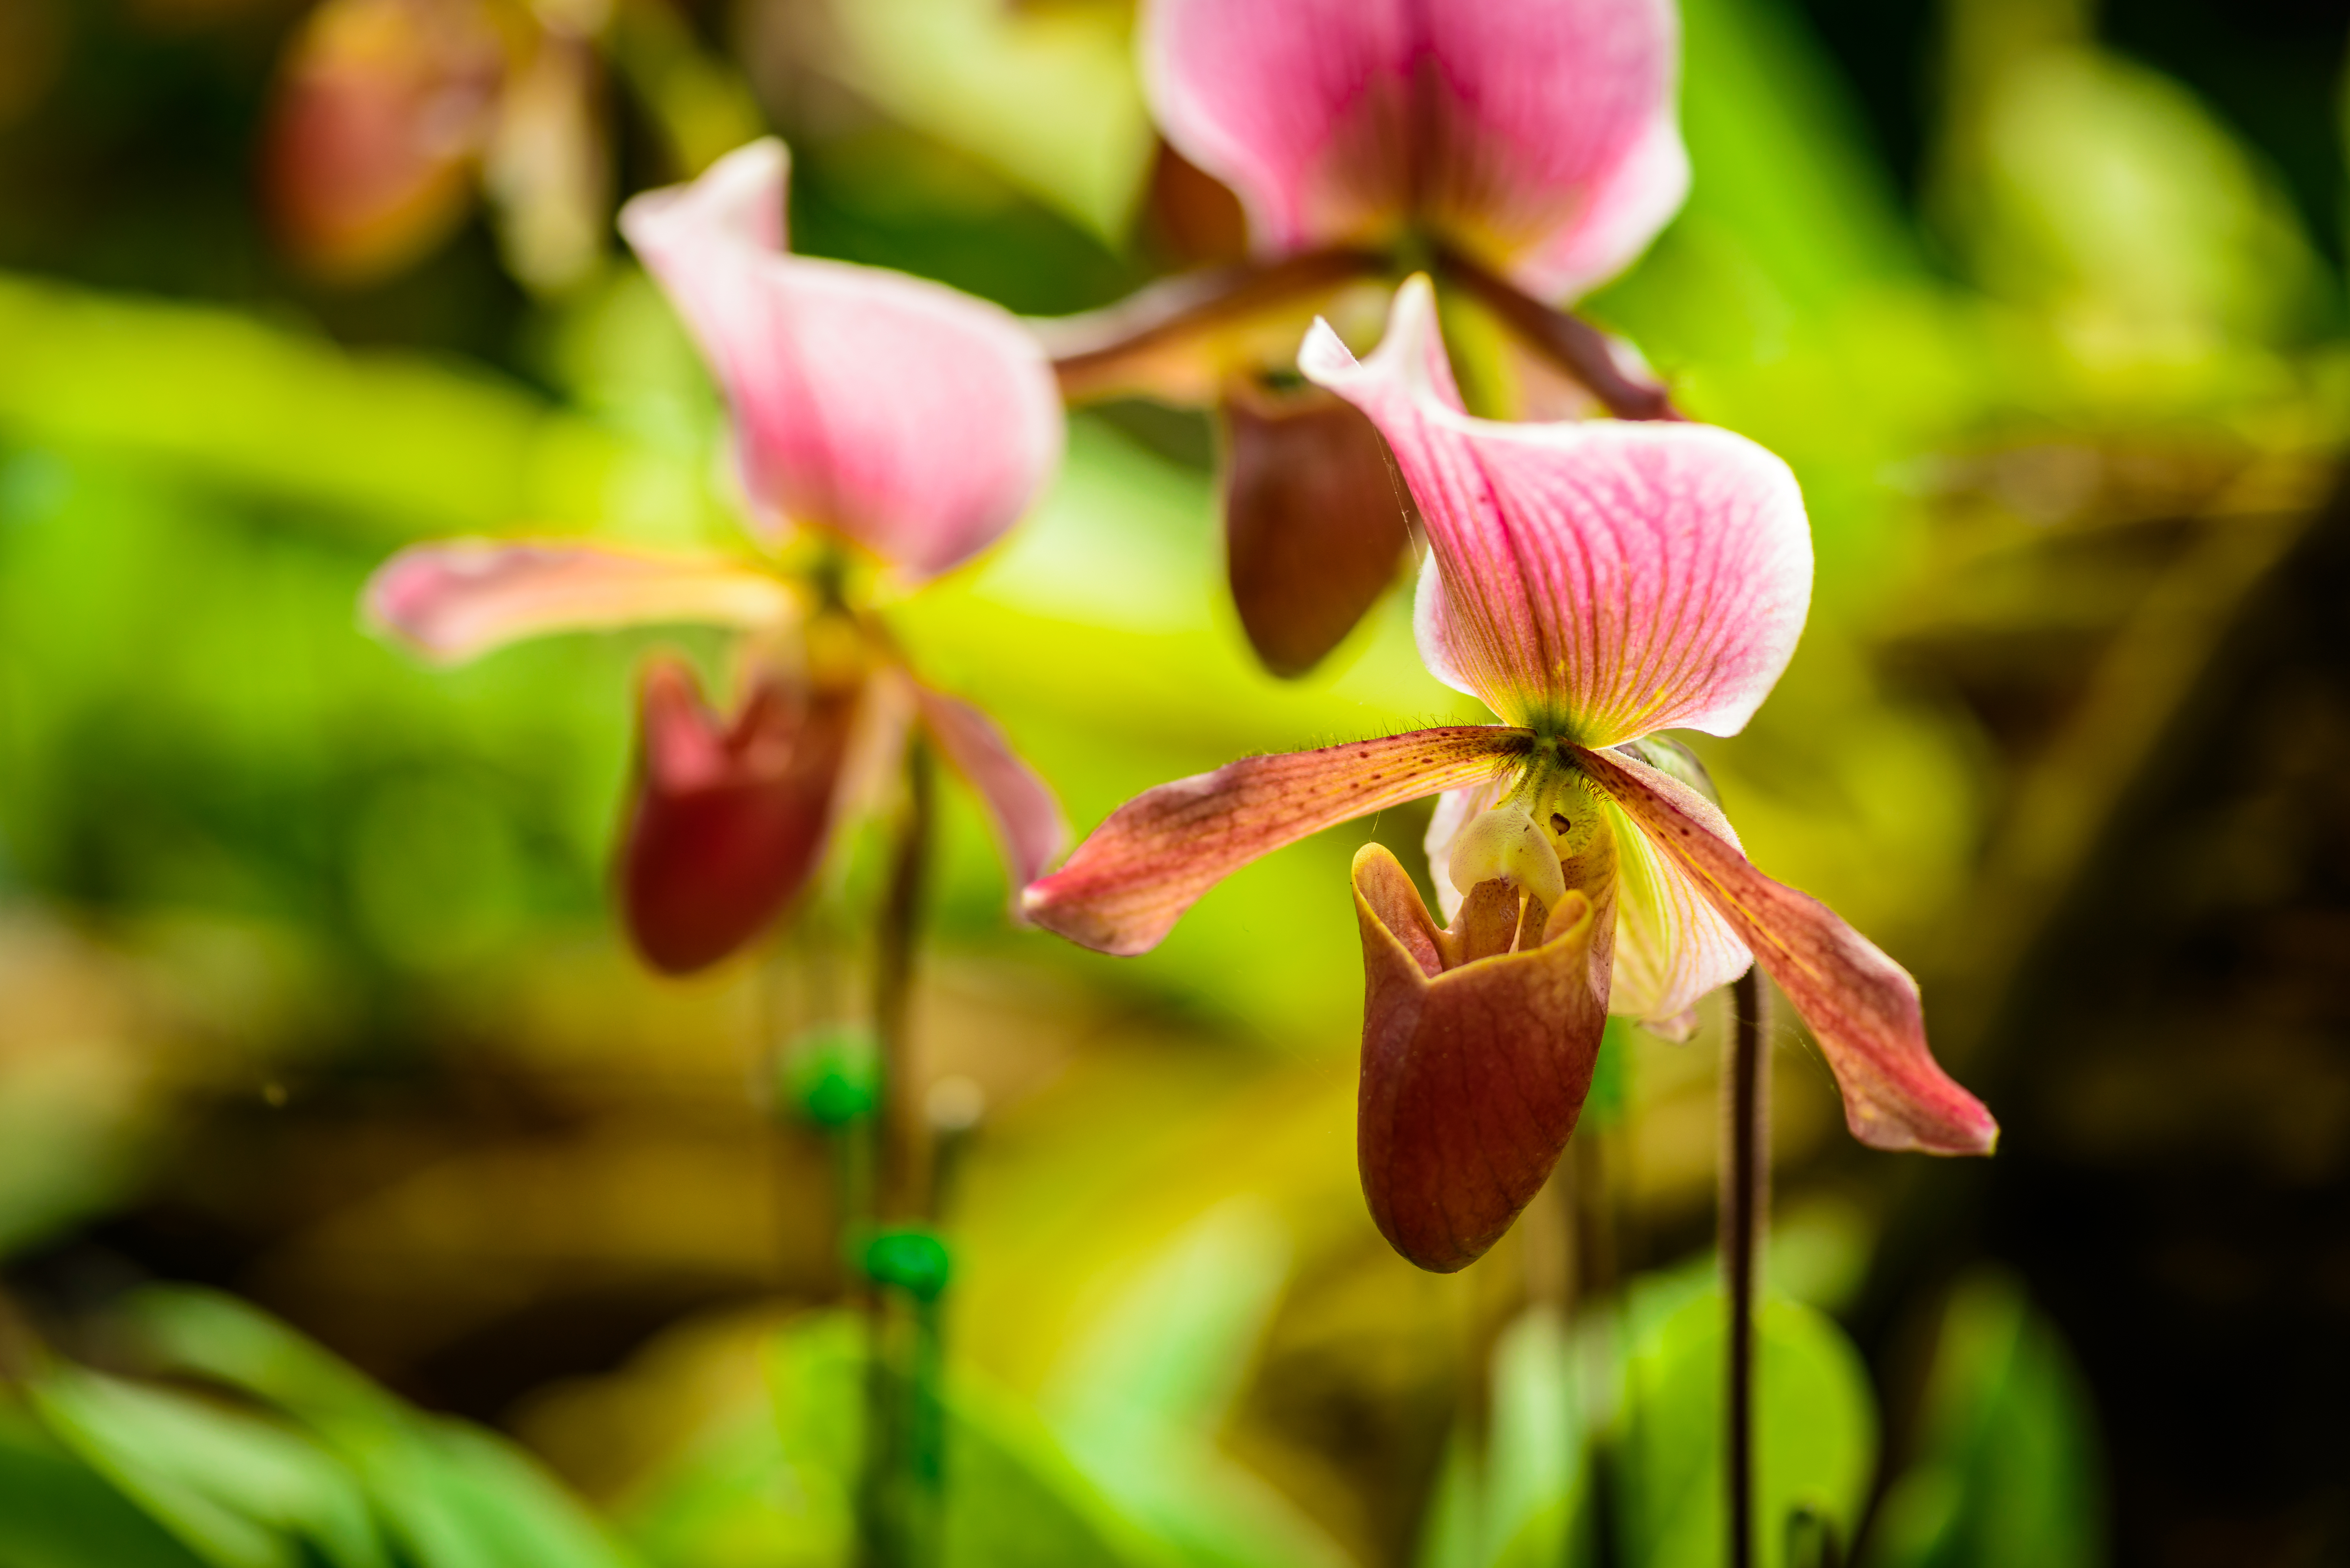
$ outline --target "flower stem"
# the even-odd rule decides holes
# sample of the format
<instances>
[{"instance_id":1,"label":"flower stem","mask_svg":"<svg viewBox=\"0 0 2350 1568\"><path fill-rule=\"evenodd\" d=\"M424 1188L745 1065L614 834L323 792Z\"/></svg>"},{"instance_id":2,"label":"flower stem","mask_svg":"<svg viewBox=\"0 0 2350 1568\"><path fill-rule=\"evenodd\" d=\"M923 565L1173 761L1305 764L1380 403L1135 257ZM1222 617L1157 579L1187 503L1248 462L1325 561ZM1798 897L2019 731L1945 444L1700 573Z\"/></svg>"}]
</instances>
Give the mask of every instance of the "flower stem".
<instances>
[{"instance_id":1,"label":"flower stem","mask_svg":"<svg viewBox=\"0 0 2350 1568\"><path fill-rule=\"evenodd\" d=\"M918 737L910 743L906 758L906 795L898 820L888 883L880 905L875 940L873 1018L877 1050L875 1105L871 1123L867 1232L907 1213L918 1192L923 1149L911 1100L909 1023L921 905L934 830L934 778L930 753ZM919 1411L936 1392L935 1334L902 1334L890 1295L868 1272L858 1282L868 1332L865 1433L858 1497L858 1568L917 1568L935 1537L936 1488L926 1484L924 1463Z\"/></svg>"},{"instance_id":2,"label":"flower stem","mask_svg":"<svg viewBox=\"0 0 2350 1568\"><path fill-rule=\"evenodd\" d=\"M1722 1182L1721 1251L1729 1303L1729 1353L1725 1448L1730 1568L1752 1568L1755 1560L1753 1405L1755 1335L1753 1323L1758 1267L1757 1247L1768 1199L1768 1142L1762 1061L1762 995L1758 971L1750 968L1732 986L1732 1012L1723 1084L1727 1144Z\"/></svg>"}]
</instances>

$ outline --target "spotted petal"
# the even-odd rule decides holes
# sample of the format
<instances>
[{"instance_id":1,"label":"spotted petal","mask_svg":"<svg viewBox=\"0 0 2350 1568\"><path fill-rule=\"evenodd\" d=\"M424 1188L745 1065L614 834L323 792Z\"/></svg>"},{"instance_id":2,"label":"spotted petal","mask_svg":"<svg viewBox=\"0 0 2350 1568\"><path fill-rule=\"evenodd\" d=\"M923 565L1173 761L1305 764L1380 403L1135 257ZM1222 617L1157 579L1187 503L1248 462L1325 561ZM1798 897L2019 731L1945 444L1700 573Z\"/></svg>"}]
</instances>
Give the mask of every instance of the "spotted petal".
<instances>
[{"instance_id":1,"label":"spotted petal","mask_svg":"<svg viewBox=\"0 0 2350 1568\"><path fill-rule=\"evenodd\" d=\"M1058 462L1064 429L1057 388L1041 347L1007 311L938 284L884 270L781 254L786 155L781 142L767 139L729 154L692 184L639 195L620 214L624 232L675 304L729 399L743 489L765 526L817 526L857 543L915 579L934 576L985 548L1029 507Z\"/></svg>"},{"instance_id":2,"label":"spotted petal","mask_svg":"<svg viewBox=\"0 0 2350 1568\"><path fill-rule=\"evenodd\" d=\"M412 547L395 556L369 577L361 606L368 621L439 662L461 662L515 640L555 632L640 625L688 623L744 628L771 627L796 618L801 607L795 591L780 578L720 556L653 552L557 540L515 542L458 540Z\"/></svg>"},{"instance_id":3,"label":"spotted petal","mask_svg":"<svg viewBox=\"0 0 2350 1568\"><path fill-rule=\"evenodd\" d=\"M1907 972L1818 901L1762 876L1717 825L1718 817L1693 790L1659 771L1615 753L1581 751L1581 764L1657 848L1686 871L1808 1023L1842 1089L1848 1125L1855 1137L1874 1147L1947 1154L1988 1154L1996 1143L1998 1127L1981 1103L1942 1072L1928 1047L1918 987Z\"/></svg>"},{"instance_id":4,"label":"spotted petal","mask_svg":"<svg viewBox=\"0 0 2350 1568\"><path fill-rule=\"evenodd\" d=\"M1422 277L1399 290L1384 341L1368 360L1357 363L1333 332L1318 324L1299 358L1305 374L1360 406L1387 438L1418 506L1440 579L1441 594L1423 594L1419 628L1430 670L1477 695L1510 721L1604 746L1671 726L1727 735L1743 727L1787 664L1807 613L1812 567L1810 536L1797 484L1783 462L1752 442L1725 431L1693 424L1610 421L1511 425L1463 414L1438 334L1433 291Z\"/></svg>"},{"instance_id":5,"label":"spotted petal","mask_svg":"<svg viewBox=\"0 0 2350 1568\"><path fill-rule=\"evenodd\" d=\"M1096 950L1127 956L1156 947L1185 911L1219 880L1263 855L1341 822L1470 783L1508 767L1527 745L1523 732L1496 726L1451 726L1305 752L1243 759L1211 773L1157 786L1124 805L1087 838L1060 870L1029 887L1025 912L1037 924Z\"/></svg>"},{"instance_id":6,"label":"spotted petal","mask_svg":"<svg viewBox=\"0 0 2350 1568\"><path fill-rule=\"evenodd\" d=\"M1514 267L1523 285L1548 296L1594 284L1630 260L1680 203L1689 171L1672 114L1678 29L1669 0L1485 0L1471 5L1409 0L1153 0L1142 24L1144 78L1163 130L1180 151L1240 193L1259 246L1277 252L1385 237L1413 218L1495 265Z\"/></svg>"}]
</instances>

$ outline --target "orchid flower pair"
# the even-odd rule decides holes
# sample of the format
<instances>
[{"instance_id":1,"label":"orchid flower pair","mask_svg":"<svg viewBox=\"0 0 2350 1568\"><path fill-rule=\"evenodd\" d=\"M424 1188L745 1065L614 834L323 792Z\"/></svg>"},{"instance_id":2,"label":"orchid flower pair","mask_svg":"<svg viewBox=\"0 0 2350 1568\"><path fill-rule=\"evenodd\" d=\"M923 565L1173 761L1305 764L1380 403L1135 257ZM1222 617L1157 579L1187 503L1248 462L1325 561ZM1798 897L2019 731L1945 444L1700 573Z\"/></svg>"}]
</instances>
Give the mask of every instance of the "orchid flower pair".
<instances>
[{"instance_id":1,"label":"orchid flower pair","mask_svg":"<svg viewBox=\"0 0 2350 1568\"><path fill-rule=\"evenodd\" d=\"M1326 324L1315 325L1298 360L1305 376L1366 414L1395 454L1430 546L1415 608L1422 659L1447 684L1482 699L1504 722L1426 730L1300 753L1251 758L1147 792L1121 807L1024 898L1032 919L1090 948L1119 955L1149 950L1211 885L1249 860L1337 823L1441 792L1426 845L1449 925L1437 924L1402 866L1377 844L1357 855L1352 877L1367 973L1357 1137L1360 1175L1374 1220L1402 1255L1434 1271L1461 1268L1492 1246L1543 1184L1575 1127L1609 1012L1672 1029L1704 995L1760 963L1809 1025L1839 1084L1854 1136L1877 1148L1988 1153L1998 1131L1987 1111L1933 1062L1911 977L1819 902L1769 879L1750 865L1694 759L1662 730L1733 734L1746 724L1788 663L1807 614L1813 558L1800 493L1785 464L1745 439L1708 426L1611 421L1499 423L1467 415L1442 343L1430 281L1415 276L1399 291L1378 350L1359 364Z\"/></svg>"},{"instance_id":2,"label":"orchid flower pair","mask_svg":"<svg viewBox=\"0 0 2350 1568\"><path fill-rule=\"evenodd\" d=\"M1231 586L1243 627L1268 669L1294 676L1320 662L1396 578L1408 539L1378 434L1347 403L1322 389L1275 385L1305 323L1361 281L1432 263L1437 278L1502 324L1518 396L1490 388L1488 400L1524 413L1596 405L1622 418L1674 418L1669 400L1593 328L1547 304L1605 282L1640 253L1684 199L1690 168L1674 117L1677 26L1670 0L1491 0L1445 5L1404 0L1147 0L1141 31L1144 82L1167 140L1196 166L1228 184L1244 207L1258 254L1253 263L1178 278L1055 331L1062 386L1073 397L1144 394L1218 407L1226 436L1224 501Z\"/></svg>"},{"instance_id":3,"label":"orchid flower pair","mask_svg":"<svg viewBox=\"0 0 2350 1568\"><path fill-rule=\"evenodd\" d=\"M1051 864L1067 837L1055 797L981 711L916 680L880 619L846 590L878 568L911 586L958 565L989 545L1023 514L1057 466L1064 433L1058 396L1041 348L1008 313L943 286L888 271L794 256L784 252L785 149L772 139L729 154L693 184L640 195L621 213L622 230L670 297L727 397L739 481L762 554L663 553L584 541L456 541L406 550L378 571L365 599L370 619L431 657L453 663L528 635L637 624L705 623L735 630L738 701L723 721L704 703L688 665L667 656L650 664L640 687L641 762L618 877L628 927L655 967L680 973L719 961L754 936L810 877L837 825L888 781L917 732L974 788L987 809L1015 888Z\"/></svg>"}]
</instances>

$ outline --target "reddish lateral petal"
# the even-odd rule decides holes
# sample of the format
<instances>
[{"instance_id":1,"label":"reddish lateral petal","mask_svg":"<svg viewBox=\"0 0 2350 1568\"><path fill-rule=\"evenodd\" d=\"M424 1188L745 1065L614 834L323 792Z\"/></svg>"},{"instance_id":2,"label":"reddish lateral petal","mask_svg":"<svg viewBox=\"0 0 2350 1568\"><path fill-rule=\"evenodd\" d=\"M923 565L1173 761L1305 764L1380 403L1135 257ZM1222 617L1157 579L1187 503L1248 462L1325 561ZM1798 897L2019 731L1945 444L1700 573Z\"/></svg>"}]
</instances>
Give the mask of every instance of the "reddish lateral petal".
<instances>
[{"instance_id":1,"label":"reddish lateral petal","mask_svg":"<svg viewBox=\"0 0 2350 1568\"><path fill-rule=\"evenodd\" d=\"M1474 692L1505 718L1602 746L1669 727L1732 734L1749 720L1792 656L1807 611L1812 566L1810 537L1798 487L1783 462L1742 437L1700 424L1602 421L1512 425L1460 413L1437 328L1433 289L1417 276L1399 292L1384 341L1359 365L1333 332L1318 324L1299 356L1305 374L1360 406L1387 438L1416 502L1444 590L1420 603L1421 649L1432 670Z\"/></svg>"},{"instance_id":2,"label":"reddish lateral petal","mask_svg":"<svg viewBox=\"0 0 2350 1568\"><path fill-rule=\"evenodd\" d=\"M1019 895L1067 846L1070 832L1051 787L1013 750L996 723L975 707L918 684L914 691L924 728L950 765L976 791L988 813L1014 893L1015 912L1019 907Z\"/></svg>"},{"instance_id":3,"label":"reddish lateral petal","mask_svg":"<svg viewBox=\"0 0 2350 1568\"><path fill-rule=\"evenodd\" d=\"M835 790L860 704L855 686L809 691L794 689L772 674L757 680L732 721L723 723L703 702L690 668L672 659L650 665L641 686L641 774L619 869L620 893L629 931L647 961L667 973L686 973L718 961L748 941L801 888L820 859L833 816Z\"/></svg>"},{"instance_id":4,"label":"reddish lateral petal","mask_svg":"<svg viewBox=\"0 0 2350 1568\"><path fill-rule=\"evenodd\" d=\"M768 523L820 526L852 540L918 579L947 570L990 545L1030 506L1058 463L1064 421L1054 374L1037 340L1002 307L901 273L779 254L786 158L781 142L769 139L731 153L691 185L642 194L623 208L620 226L688 324L730 402L743 488Z\"/></svg>"},{"instance_id":5,"label":"reddish lateral petal","mask_svg":"<svg viewBox=\"0 0 2350 1568\"><path fill-rule=\"evenodd\" d=\"M1483 778L1509 767L1529 742L1523 732L1497 726L1451 726L1311 751L1242 759L1215 771L1156 787L1122 805L1087 839L1060 870L1031 885L1024 898L1032 921L1095 950L1128 957L1155 948L1184 912L1218 880L1267 853L1343 821Z\"/></svg>"},{"instance_id":6,"label":"reddish lateral petal","mask_svg":"<svg viewBox=\"0 0 2350 1568\"><path fill-rule=\"evenodd\" d=\"M1367 979L1358 1119L1358 1167L1367 1200L1380 1231L1404 1258L1427 1270L1451 1272L1473 1261L1497 1241L1546 1179L1575 1127L1588 1090L1605 1025L1606 978L1592 964L1593 909L1580 894L1570 892L1552 916L1543 943L1531 950L1485 957L1432 975L1418 946L1428 940L1429 919L1407 874L1385 846L1368 844L1355 857L1354 878Z\"/></svg>"},{"instance_id":7,"label":"reddish lateral petal","mask_svg":"<svg viewBox=\"0 0 2350 1568\"><path fill-rule=\"evenodd\" d=\"M1662 773L1614 753L1583 750L1578 761L1655 846L1686 870L1808 1023L1842 1088L1849 1128L1860 1141L1879 1148L1947 1154L1986 1154L1996 1145L1998 1127L1982 1105L1942 1072L1928 1046L1918 989L1911 976L1816 900L1758 873L1714 823L1719 817L1694 791Z\"/></svg>"},{"instance_id":8,"label":"reddish lateral petal","mask_svg":"<svg viewBox=\"0 0 2350 1568\"><path fill-rule=\"evenodd\" d=\"M1526 282L1549 289L1591 283L1630 258L1676 209L1687 187L1687 165L1672 119L1678 28L1668 0L1482 0L1479 5L1429 5L1420 0L1154 0L1141 26L1145 84L1167 138L1192 161L1234 186L1248 212L1258 245L1277 252L1385 236L1412 216L1502 265L1527 257Z\"/></svg>"},{"instance_id":9,"label":"reddish lateral petal","mask_svg":"<svg viewBox=\"0 0 2350 1568\"><path fill-rule=\"evenodd\" d=\"M555 632L634 625L698 623L745 628L771 627L798 618L802 605L783 579L720 556L677 555L555 540L515 543L462 539L412 547L396 555L372 574L361 603L366 620L440 662L460 662L517 639Z\"/></svg>"},{"instance_id":10,"label":"reddish lateral petal","mask_svg":"<svg viewBox=\"0 0 2350 1568\"><path fill-rule=\"evenodd\" d=\"M274 227L294 258L314 270L351 283L386 276L421 256L454 229L470 204L475 161L489 133L506 61L506 47L480 0L326 0L295 30L280 65L265 148L263 183Z\"/></svg>"},{"instance_id":11,"label":"reddish lateral petal","mask_svg":"<svg viewBox=\"0 0 2350 1568\"><path fill-rule=\"evenodd\" d=\"M1326 657L1396 579L1409 543L1408 499L1378 431L1357 409L1316 389L1295 398L1279 398L1243 386L1226 402L1225 517L1231 587L1242 623L1261 660L1276 676L1302 676Z\"/></svg>"}]
</instances>

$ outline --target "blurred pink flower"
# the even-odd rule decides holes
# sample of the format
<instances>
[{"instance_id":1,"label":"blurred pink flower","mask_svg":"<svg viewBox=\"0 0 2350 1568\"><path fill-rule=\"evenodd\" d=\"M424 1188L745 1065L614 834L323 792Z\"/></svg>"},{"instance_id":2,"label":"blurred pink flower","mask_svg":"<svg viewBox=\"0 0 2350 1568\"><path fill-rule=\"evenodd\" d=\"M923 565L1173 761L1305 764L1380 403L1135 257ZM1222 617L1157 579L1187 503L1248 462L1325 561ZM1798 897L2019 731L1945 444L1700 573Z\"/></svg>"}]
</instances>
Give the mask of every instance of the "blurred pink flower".
<instances>
[{"instance_id":1,"label":"blurred pink flower","mask_svg":"<svg viewBox=\"0 0 2350 1568\"><path fill-rule=\"evenodd\" d=\"M840 597L838 570L796 576L763 556L657 552L585 541L459 541L411 547L380 567L365 594L369 619L431 658L454 663L525 637L594 628L694 621L738 631L739 697L729 718L710 710L681 660L656 659L642 680L640 774L619 873L623 909L638 947L657 968L683 972L720 960L755 934L803 886L861 784L886 778L917 731L978 792L991 816L1015 888L1037 875L1066 842L1057 804L983 713L916 680L879 619ZM1039 348L1001 308L903 275L791 256L782 251L785 151L770 140L733 152L691 185L641 195L621 215L624 229L677 306L729 398L735 454L763 542L775 545L788 525L815 535L826 559L849 552L910 583L935 576L992 544L1031 504L1058 462L1063 426L1049 369Z\"/></svg>"},{"instance_id":2,"label":"blurred pink flower","mask_svg":"<svg viewBox=\"0 0 2350 1568\"><path fill-rule=\"evenodd\" d=\"M1686 197L1690 171L1675 118L1678 26L1671 0L1149 0L1140 26L1144 81L1165 136L1185 161L1228 184L1246 211L1255 261L1168 280L1118 306L1054 327L1063 390L1076 398L1142 394L1219 407L1226 431L1225 505L1232 586L1243 625L1269 670L1295 676L1324 659L1394 579L1408 540L1404 510L1385 485L1377 434L1343 402L1314 388L1275 393L1266 375L1316 311L1334 311L1364 282L1424 265L1501 324L1506 361L1486 390L1518 412L1545 417L1599 410L1630 419L1679 417L1634 357L1555 305L1617 274L1645 248ZM1277 488L1253 482L1267 471L1296 475Z\"/></svg>"},{"instance_id":3,"label":"blurred pink flower","mask_svg":"<svg viewBox=\"0 0 2350 1568\"><path fill-rule=\"evenodd\" d=\"M1144 78L1164 134L1193 163L1227 182L1243 200L1258 248L1277 255L1331 246L1386 246L1414 231L1509 273L1528 293L1549 299L1592 286L1627 265L1678 208L1689 186L1689 162L1672 114L1678 39L1671 0L1149 0L1142 25Z\"/></svg>"},{"instance_id":4,"label":"blurred pink flower","mask_svg":"<svg viewBox=\"0 0 2350 1568\"><path fill-rule=\"evenodd\" d=\"M1325 325L1315 327L1299 358L1305 375L1363 410L1390 444L1431 544L1416 616L1423 658L1440 678L1484 701L1505 722L1427 730L1302 753L1253 758L1147 792L1114 813L1060 868L1027 889L1031 919L1087 947L1119 955L1149 950L1211 885L1250 860L1336 823L1447 791L1430 839L1436 871L1461 896L1439 928L1393 855L1373 844L1356 857L1354 880L1367 981L1357 1152L1370 1211L1392 1244L1421 1266L1449 1271L1482 1254L1538 1189L1575 1127L1608 1011L1665 1024L1758 961L1808 1023L1842 1086L1850 1130L1872 1147L1954 1154L1988 1153L1996 1124L1931 1058L1911 977L1825 907L1755 871L1686 752L1655 732L1676 726L1725 735L1742 729L1786 666L1807 613L1813 560L1796 482L1778 459L1732 433L1692 424L1495 423L1462 412L1424 277L1404 286L1378 352L1359 364Z\"/></svg>"}]
</instances>

